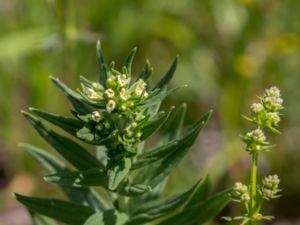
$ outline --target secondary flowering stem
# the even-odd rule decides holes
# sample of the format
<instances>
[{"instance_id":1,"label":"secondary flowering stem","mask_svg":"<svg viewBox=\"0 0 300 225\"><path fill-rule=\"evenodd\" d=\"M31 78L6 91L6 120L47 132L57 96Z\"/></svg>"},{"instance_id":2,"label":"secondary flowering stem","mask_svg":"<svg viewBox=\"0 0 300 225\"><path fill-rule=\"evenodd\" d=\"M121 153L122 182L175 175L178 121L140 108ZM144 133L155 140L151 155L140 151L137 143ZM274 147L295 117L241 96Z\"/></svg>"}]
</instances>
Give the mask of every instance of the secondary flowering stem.
<instances>
[{"instance_id":1,"label":"secondary flowering stem","mask_svg":"<svg viewBox=\"0 0 300 225\"><path fill-rule=\"evenodd\" d=\"M255 151L252 155L251 175L250 188L250 219L251 217L250 224L252 225L257 225L255 217L256 212L255 207L256 209L256 198L257 180L257 169L258 155Z\"/></svg>"}]
</instances>

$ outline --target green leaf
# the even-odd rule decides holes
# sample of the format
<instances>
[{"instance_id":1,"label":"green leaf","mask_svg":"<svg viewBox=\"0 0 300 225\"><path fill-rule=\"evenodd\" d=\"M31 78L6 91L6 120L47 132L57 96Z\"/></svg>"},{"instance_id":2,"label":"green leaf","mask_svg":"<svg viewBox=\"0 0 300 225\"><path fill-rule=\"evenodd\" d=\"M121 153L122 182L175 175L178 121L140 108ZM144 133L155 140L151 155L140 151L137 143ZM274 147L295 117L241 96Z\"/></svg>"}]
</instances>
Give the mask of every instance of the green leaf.
<instances>
[{"instance_id":1,"label":"green leaf","mask_svg":"<svg viewBox=\"0 0 300 225\"><path fill-rule=\"evenodd\" d=\"M29 113L22 111L24 115L37 131L54 149L67 160L78 169L82 170L94 168L102 168L103 166L99 161L81 146L75 142L55 132L47 127L38 119Z\"/></svg>"},{"instance_id":2,"label":"green leaf","mask_svg":"<svg viewBox=\"0 0 300 225\"><path fill-rule=\"evenodd\" d=\"M185 207L186 208L188 208L194 205L198 204L204 200L208 197L209 193L210 186L208 177L206 176L205 178L200 181L198 186L195 190L195 191L192 196L187 203Z\"/></svg>"},{"instance_id":3,"label":"green leaf","mask_svg":"<svg viewBox=\"0 0 300 225\"><path fill-rule=\"evenodd\" d=\"M76 132L84 126L84 124L82 121L74 119L62 117L62 116L55 114L42 111L38 109L33 108L29 108L29 110L39 117L44 119L49 122L61 128L65 131L76 137Z\"/></svg>"},{"instance_id":4,"label":"green leaf","mask_svg":"<svg viewBox=\"0 0 300 225\"><path fill-rule=\"evenodd\" d=\"M144 80L143 81L148 83L149 78L150 78L153 71L153 69L150 65L149 59L148 61L147 59L146 64L142 72L136 80L137 82L140 79Z\"/></svg>"},{"instance_id":5,"label":"green leaf","mask_svg":"<svg viewBox=\"0 0 300 225\"><path fill-rule=\"evenodd\" d=\"M96 213L89 218L84 224L85 225L123 225L128 220L128 216L124 213L120 213L113 209L111 209L104 212L98 213Z\"/></svg>"},{"instance_id":6,"label":"green leaf","mask_svg":"<svg viewBox=\"0 0 300 225\"><path fill-rule=\"evenodd\" d=\"M178 61L178 55L174 60L171 66L167 72L164 76L157 84L154 89L155 91L155 89L159 89L161 90L165 88L169 83L173 77L174 73L175 73Z\"/></svg>"},{"instance_id":7,"label":"green leaf","mask_svg":"<svg viewBox=\"0 0 300 225\"><path fill-rule=\"evenodd\" d=\"M107 173L108 175L108 188L113 191L114 190L116 190L120 183L126 178L130 171L131 165L131 159L129 158L124 158L124 159L120 161L115 165L114 165L110 168L109 168Z\"/></svg>"},{"instance_id":8,"label":"green leaf","mask_svg":"<svg viewBox=\"0 0 300 225\"><path fill-rule=\"evenodd\" d=\"M66 185L70 186L79 187L94 186L98 186L107 187L107 184L108 180L106 172L101 169L91 169L87 170L57 173L45 176L44 180L48 182L58 183L62 185Z\"/></svg>"},{"instance_id":9,"label":"green leaf","mask_svg":"<svg viewBox=\"0 0 300 225\"><path fill-rule=\"evenodd\" d=\"M81 95L72 90L59 80L58 78L50 77L50 78L53 82L64 94L69 100L74 108L79 114L83 114L84 115L89 113L93 111L93 109L88 105L86 103L82 97Z\"/></svg>"},{"instance_id":10,"label":"green leaf","mask_svg":"<svg viewBox=\"0 0 300 225\"><path fill-rule=\"evenodd\" d=\"M133 197L139 196L144 194L144 193L152 191L151 187L146 185L140 184L134 184L136 185L122 187L117 190L118 193L126 196Z\"/></svg>"},{"instance_id":11,"label":"green leaf","mask_svg":"<svg viewBox=\"0 0 300 225\"><path fill-rule=\"evenodd\" d=\"M197 193L199 188L201 188L201 180L200 180L191 188L185 192L165 199L161 199L144 203L140 203L135 209L133 212L133 216L129 223L125 224L127 225L131 224L132 225L144 223L151 221L166 215L171 212L178 209L178 208L182 208L186 205L188 201L190 201L195 193Z\"/></svg>"},{"instance_id":12,"label":"green leaf","mask_svg":"<svg viewBox=\"0 0 300 225\"><path fill-rule=\"evenodd\" d=\"M169 111L165 112L164 111L160 112L149 120L143 127L141 130L142 134L141 140L145 140L146 139L150 136L164 124L167 120L171 113L174 108L175 107L171 107Z\"/></svg>"},{"instance_id":13,"label":"green leaf","mask_svg":"<svg viewBox=\"0 0 300 225\"><path fill-rule=\"evenodd\" d=\"M97 42L96 50L97 56L98 67L99 77L99 83L105 87L106 86L105 81L106 83L106 71L104 71L104 67L106 66L102 51L101 47L101 43L99 39Z\"/></svg>"},{"instance_id":14,"label":"green leaf","mask_svg":"<svg viewBox=\"0 0 300 225\"><path fill-rule=\"evenodd\" d=\"M33 225L57 225L57 223L53 220L44 216L38 214L33 212L30 212L32 219Z\"/></svg>"},{"instance_id":15,"label":"green leaf","mask_svg":"<svg viewBox=\"0 0 300 225\"><path fill-rule=\"evenodd\" d=\"M205 125L210 117L211 110L202 117L192 126L188 132L191 134L181 141L180 143L181 147L176 147L175 151L171 154L170 154L156 162L142 168L142 169L138 175L134 180L134 183L141 183L149 185L153 188L165 179L176 167L183 158L188 152L188 151L195 141L198 135ZM159 154L166 149L159 149L156 154ZM151 159L151 154L149 151L149 155Z\"/></svg>"},{"instance_id":16,"label":"green leaf","mask_svg":"<svg viewBox=\"0 0 300 225\"><path fill-rule=\"evenodd\" d=\"M226 190L226 191L221 192L211 197L205 201L188 208L186 208L180 212L173 216L165 220L158 224L159 225L187 225L198 224L200 225L205 223L212 219L219 214L224 207L230 202L230 190Z\"/></svg>"},{"instance_id":17,"label":"green leaf","mask_svg":"<svg viewBox=\"0 0 300 225\"><path fill-rule=\"evenodd\" d=\"M166 127L164 127L162 134L162 139L161 137L160 143L165 143L175 139L177 139L180 137L184 120L185 118L187 107L185 103L184 103L173 113L172 114L174 115L171 115Z\"/></svg>"},{"instance_id":18,"label":"green leaf","mask_svg":"<svg viewBox=\"0 0 300 225\"><path fill-rule=\"evenodd\" d=\"M60 185L60 187L66 194L71 201L75 203L82 204L82 205L87 203L93 208L98 211L102 211L108 208L106 203L93 189L89 188L81 188L68 186ZM47 171L51 173L66 172L71 172L64 163L51 154L41 149L31 145L22 143L18 145L30 155L44 167Z\"/></svg>"},{"instance_id":19,"label":"green leaf","mask_svg":"<svg viewBox=\"0 0 300 225\"><path fill-rule=\"evenodd\" d=\"M132 168L133 169L137 169L158 161L163 159L177 152L178 151L183 151L191 146L195 140L195 139L201 130L204 126L204 124L198 122L198 126L194 126L184 135L179 139L178 140L174 140L153 149L147 150L137 156L137 160L134 164Z\"/></svg>"},{"instance_id":20,"label":"green leaf","mask_svg":"<svg viewBox=\"0 0 300 225\"><path fill-rule=\"evenodd\" d=\"M19 194L14 194L15 198L24 205L30 210L39 214L41 214L59 221L67 224L74 225L82 225L95 211L88 207L68 202L56 199L44 198L29 197L23 196Z\"/></svg>"},{"instance_id":21,"label":"green leaf","mask_svg":"<svg viewBox=\"0 0 300 225\"><path fill-rule=\"evenodd\" d=\"M133 60L137 50L136 46L135 48L132 49L128 55L123 65L124 66L125 66L127 70L129 75L131 75L131 68Z\"/></svg>"}]
</instances>

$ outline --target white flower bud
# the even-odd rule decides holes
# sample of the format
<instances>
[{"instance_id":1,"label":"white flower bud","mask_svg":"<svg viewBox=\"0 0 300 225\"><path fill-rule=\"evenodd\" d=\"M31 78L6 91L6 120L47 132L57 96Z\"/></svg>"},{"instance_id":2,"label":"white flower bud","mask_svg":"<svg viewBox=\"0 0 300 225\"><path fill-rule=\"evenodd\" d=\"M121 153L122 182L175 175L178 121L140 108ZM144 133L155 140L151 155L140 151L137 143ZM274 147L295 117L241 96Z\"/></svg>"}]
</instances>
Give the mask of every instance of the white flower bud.
<instances>
[{"instance_id":1,"label":"white flower bud","mask_svg":"<svg viewBox=\"0 0 300 225\"><path fill-rule=\"evenodd\" d=\"M263 185L268 188L274 189L275 187L275 190L278 186L280 182L280 180L278 176L279 175L274 174L276 175L270 175L264 178L263 181Z\"/></svg>"},{"instance_id":2,"label":"white flower bud","mask_svg":"<svg viewBox=\"0 0 300 225\"><path fill-rule=\"evenodd\" d=\"M280 117L278 113L276 112L268 112L267 114L267 118L272 122L272 125L273 123L276 127L280 121Z\"/></svg>"},{"instance_id":3,"label":"white flower bud","mask_svg":"<svg viewBox=\"0 0 300 225\"><path fill-rule=\"evenodd\" d=\"M128 79L127 76L124 74L120 75L118 75L117 80L118 84L122 87L124 87L128 85L130 81L129 77Z\"/></svg>"},{"instance_id":4,"label":"white flower bud","mask_svg":"<svg viewBox=\"0 0 300 225\"><path fill-rule=\"evenodd\" d=\"M254 130L247 133L246 136L254 140L255 141L261 142L265 142L266 140L266 138L263 132L260 128L258 128Z\"/></svg>"},{"instance_id":5,"label":"white flower bud","mask_svg":"<svg viewBox=\"0 0 300 225\"><path fill-rule=\"evenodd\" d=\"M109 100L107 104L106 103L106 108L109 113L110 113L116 108L116 104L114 100Z\"/></svg>"},{"instance_id":6,"label":"white flower bud","mask_svg":"<svg viewBox=\"0 0 300 225\"><path fill-rule=\"evenodd\" d=\"M238 192L240 193L244 193L248 191L248 187L240 182L236 182L234 185L234 188L233 189Z\"/></svg>"},{"instance_id":7,"label":"white flower bud","mask_svg":"<svg viewBox=\"0 0 300 225\"><path fill-rule=\"evenodd\" d=\"M250 201L250 197L248 193L245 193L240 196L242 197L240 197L243 202L249 202Z\"/></svg>"},{"instance_id":8,"label":"white flower bud","mask_svg":"<svg viewBox=\"0 0 300 225\"><path fill-rule=\"evenodd\" d=\"M253 103L251 106L251 110L255 113L257 113L263 111L264 109L263 105L260 103Z\"/></svg>"},{"instance_id":9,"label":"white flower bud","mask_svg":"<svg viewBox=\"0 0 300 225\"><path fill-rule=\"evenodd\" d=\"M120 98L125 101L130 97L130 95L129 91L128 91L124 88L122 88L120 92Z\"/></svg>"},{"instance_id":10,"label":"white flower bud","mask_svg":"<svg viewBox=\"0 0 300 225\"><path fill-rule=\"evenodd\" d=\"M269 198L273 198L274 194L272 190L268 189L263 189L263 193L265 197Z\"/></svg>"},{"instance_id":11,"label":"white flower bud","mask_svg":"<svg viewBox=\"0 0 300 225\"><path fill-rule=\"evenodd\" d=\"M111 89L107 89L105 92L106 96L109 98L113 98L115 96L115 92Z\"/></svg>"},{"instance_id":12,"label":"white flower bud","mask_svg":"<svg viewBox=\"0 0 300 225\"><path fill-rule=\"evenodd\" d=\"M144 91L146 87L146 83L141 79L140 79L136 82L135 91L134 89L134 94L137 96L141 96L141 95Z\"/></svg>"},{"instance_id":13,"label":"white flower bud","mask_svg":"<svg viewBox=\"0 0 300 225\"><path fill-rule=\"evenodd\" d=\"M90 88L82 87L84 88L83 90L85 94L86 94L88 98L92 100L97 100L95 101L99 100L102 100L103 98L103 96L99 93Z\"/></svg>"},{"instance_id":14,"label":"white flower bud","mask_svg":"<svg viewBox=\"0 0 300 225\"><path fill-rule=\"evenodd\" d=\"M93 84L92 82L92 86L94 90L99 91L103 90L103 86L98 83L94 82Z\"/></svg>"},{"instance_id":15,"label":"white flower bud","mask_svg":"<svg viewBox=\"0 0 300 225\"><path fill-rule=\"evenodd\" d=\"M280 90L275 86L271 87L270 88L265 90L265 95L268 96L280 97Z\"/></svg>"},{"instance_id":16,"label":"white flower bud","mask_svg":"<svg viewBox=\"0 0 300 225\"><path fill-rule=\"evenodd\" d=\"M92 114L92 116L91 116L93 121L98 122L101 120L101 116L99 112L98 111L94 111Z\"/></svg>"}]
</instances>

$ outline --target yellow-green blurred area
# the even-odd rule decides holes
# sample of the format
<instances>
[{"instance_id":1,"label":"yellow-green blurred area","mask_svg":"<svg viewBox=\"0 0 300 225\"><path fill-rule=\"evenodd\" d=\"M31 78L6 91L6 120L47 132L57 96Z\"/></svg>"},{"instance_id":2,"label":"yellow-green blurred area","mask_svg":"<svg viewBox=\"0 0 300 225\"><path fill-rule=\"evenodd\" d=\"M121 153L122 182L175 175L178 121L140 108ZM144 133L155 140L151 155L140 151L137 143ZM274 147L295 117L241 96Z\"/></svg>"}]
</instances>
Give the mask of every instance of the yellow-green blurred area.
<instances>
[{"instance_id":1,"label":"yellow-green blurred area","mask_svg":"<svg viewBox=\"0 0 300 225\"><path fill-rule=\"evenodd\" d=\"M49 75L57 77L75 89L79 86L79 75L83 75L92 80L97 80L97 70L95 46L97 39L101 40L106 61L115 60L117 65L121 65L131 47L138 46L138 51L133 68L133 75L139 75L147 58L154 68L154 81L158 80L168 68L176 54L180 54L180 62L172 86L187 84L187 88L182 89L166 99L163 108L187 102L188 106L186 126L210 109L214 110L213 116L205 130L200 136L191 153L172 176L168 190L172 193L184 190L202 176L210 173L213 190L219 190L232 186L235 181L248 182L250 160L238 135L252 128L251 124L242 119L241 114L249 114L249 106L265 88L275 85L282 90L284 101L283 120L280 125L281 135L273 135L270 140L277 145L271 152L262 154L259 163L260 176L276 173L281 177L282 197L271 202L263 211L267 214L275 215L276 219L271 223L276 225L300 224L300 1L296 0L121 0L0 0L0 178L0 219L0 224L26 224L25 220L12 214L17 204L10 193L17 192L28 195L63 197L54 184L47 184L42 178L45 173L27 154L17 147L18 142L28 142L54 152L35 132L21 115L20 110L30 106L65 115L70 115L70 106L63 96L54 86L49 79ZM222 216L237 215L241 210L233 203L223 212ZM218 219L216 223L225 223Z\"/></svg>"}]
</instances>

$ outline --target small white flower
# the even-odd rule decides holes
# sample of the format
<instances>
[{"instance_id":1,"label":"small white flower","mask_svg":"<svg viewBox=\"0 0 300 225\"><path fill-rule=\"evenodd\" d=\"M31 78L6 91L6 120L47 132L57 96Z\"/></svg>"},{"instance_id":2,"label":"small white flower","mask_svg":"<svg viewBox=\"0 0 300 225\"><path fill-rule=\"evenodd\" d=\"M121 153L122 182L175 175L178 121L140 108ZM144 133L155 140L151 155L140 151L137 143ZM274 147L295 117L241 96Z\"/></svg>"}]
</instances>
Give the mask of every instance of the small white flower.
<instances>
[{"instance_id":1,"label":"small white flower","mask_svg":"<svg viewBox=\"0 0 300 225\"><path fill-rule=\"evenodd\" d=\"M263 193L265 197L269 198L273 198L274 194L272 190L268 189L263 189Z\"/></svg>"},{"instance_id":2,"label":"small white flower","mask_svg":"<svg viewBox=\"0 0 300 225\"><path fill-rule=\"evenodd\" d=\"M116 108L116 104L114 100L109 100L107 104L106 103L106 108L109 113L110 113Z\"/></svg>"},{"instance_id":3,"label":"small white flower","mask_svg":"<svg viewBox=\"0 0 300 225\"><path fill-rule=\"evenodd\" d=\"M94 82L93 84L92 82L92 86L94 90L99 91L103 90L103 86L98 83Z\"/></svg>"},{"instance_id":4,"label":"small white flower","mask_svg":"<svg viewBox=\"0 0 300 225\"><path fill-rule=\"evenodd\" d=\"M257 113L263 111L264 109L263 105L260 103L253 103L251 106L251 110L255 113Z\"/></svg>"},{"instance_id":5,"label":"small white flower","mask_svg":"<svg viewBox=\"0 0 300 225\"><path fill-rule=\"evenodd\" d=\"M129 91L128 91L124 88L122 88L120 92L120 98L125 101L130 97L130 95Z\"/></svg>"},{"instance_id":6,"label":"small white flower","mask_svg":"<svg viewBox=\"0 0 300 225\"><path fill-rule=\"evenodd\" d=\"M248 188L248 187L240 182L236 182L234 185L234 190L238 192L243 193L247 192Z\"/></svg>"},{"instance_id":7,"label":"small white flower","mask_svg":"<svg viewBox=\"0 0 300 225\"><path fill-rule=\"evenodd\" d=\"M105 92L106 96L109 98L113 98L115 96L115 92L111 89L107 89Z\"/></svg>"},{"instance_id":8,"label":"small white flower","mask_svg":"<svg viewBox=\"0 0 300 225\"><path fill-rule=\"evenodd\" d=\"M242 197L240 197L243 202L249 202L250 201L250 197L248 193L245 193L240 196Z\"/></svg>"},{"instance_id":9,"label":"small white flower","mask_svg":"<svg viewBox=\"0 0 300 225\"><path fill-rule=\"evenodd\" d=\"M282 108L283 99L279 97L275 96L269 96L264 98L264 103L268 105L273 109L277 110Z\"/></svg>"},{"instance_id":10,"label":"small white flower","mask_svg":"<svg viewBox=\"0 0 300 225\"><path fill-rule=\"evenodd\" d=\"M130 81L130 78L129 80L125 74L121 74L123 75L118 75L117 80L118 84L122 87L124 87L128 85Z\"/></svg>"},{"instance_id":11,"label":"small white flower","mask_svg":"<svg viewBox=\"0 0 300 225\"><path fill-rule=\"evenodd\" d=\"M278 176L279 175L274 174L276 175L270 175L264 178L263 181L264 186L268 187L269 188L277 188L278 184L279 186L280 180Z\"/></svg>"},{"instance_id":12,"label":"small white flower","mask_svg":"<svg viewBox=\"0 0 300 225\"><path fill-rule=\"evenodd\" d=\"M255 141L261 142L265 142L266 138L263 132L260 128L258 128L254 130L247 133L246 136L254 140Z\"/></svg>"},{"instance_id":13,"label":"small white flower","mask_svg":"<svg viewBox=\"0 0 300 225\"><path fill-rule=\"evenodd\" d=\"M134 94L138 96L141 96L144 91L146 87L146 83L141 79L140 79L136 82L135 86L136 85L135 87Z\"/></svg>"},{"instance_id":14,"label":"small white flower","mask_svg":"<svg viewBox=\"0 0 300 225\"><path fill-rule=\"evenodd\" d=\"M280 96L280 90L275 86L271 87L270 88L265 90L266 97L267 96L281 97Z\"/></svg>"},{"instance_id":15,"label":"small white flower","mask_svg":"<svg viewBox=\"0 0 300 225\"><path fill-rule=\"evenodd\" d=\"M96 122L99 122L101 120L101 116L99 112L98 111L94 111L92 114L92 120Z\"/></svg>"},{"instance_id":16,"label":"small white flower","mask_svg":"<svg viewBox=\"0 0 300 225\"><path fill-rule=\"evenodd\" d=\"M278 113L276 112L268 112L267 115L268 119L272 122L272 125L273 123L276 127L280 121L280 117Z\"/></svg>"},{"instance_id":17,"label":"small white flower","mask_svg":"<svg viewBox=\"0 0 300 225\"><path fill-rule=\"evenodd\" d=\"M99 100L102 100L103 98L103 96L99 93L90 88L87 88L84 90L88 98L92 100L97 100L95 101Z\"/></svg>"}]
</instances>

